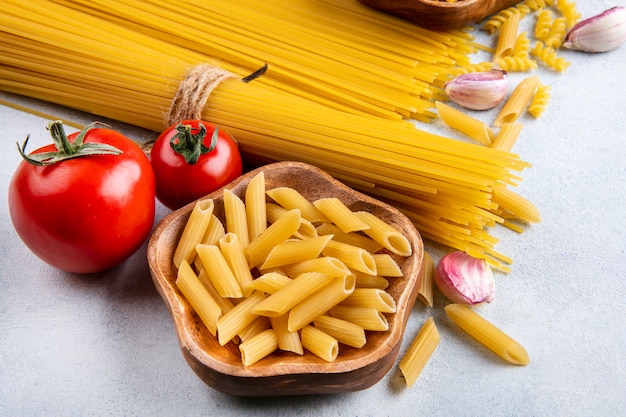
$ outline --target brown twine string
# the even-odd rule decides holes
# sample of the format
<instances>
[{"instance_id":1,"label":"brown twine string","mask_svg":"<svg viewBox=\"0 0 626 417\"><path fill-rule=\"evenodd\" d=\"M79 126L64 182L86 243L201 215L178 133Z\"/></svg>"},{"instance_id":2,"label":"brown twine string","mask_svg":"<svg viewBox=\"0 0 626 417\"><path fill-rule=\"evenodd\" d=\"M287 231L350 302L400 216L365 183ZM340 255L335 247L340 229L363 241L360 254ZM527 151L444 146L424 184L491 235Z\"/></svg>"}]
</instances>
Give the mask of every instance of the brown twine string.
<instances>
[{"instance_id":1,"label":"brown twine string","mask_svg":"<svg viewBox=\"0 0 626 417\"><path fill-rule=\"evenodd\" d=\"M178 89L171 102L170 107L165 117L166 126L170 126L183 120L188 119L196 120L201 118L210 94L220 83L229 78L238 78L235 74L218 67L213 66L209 64L200 64L195 66L187 73L185 78L180 83Z\"/></svg>"}]
</instances>

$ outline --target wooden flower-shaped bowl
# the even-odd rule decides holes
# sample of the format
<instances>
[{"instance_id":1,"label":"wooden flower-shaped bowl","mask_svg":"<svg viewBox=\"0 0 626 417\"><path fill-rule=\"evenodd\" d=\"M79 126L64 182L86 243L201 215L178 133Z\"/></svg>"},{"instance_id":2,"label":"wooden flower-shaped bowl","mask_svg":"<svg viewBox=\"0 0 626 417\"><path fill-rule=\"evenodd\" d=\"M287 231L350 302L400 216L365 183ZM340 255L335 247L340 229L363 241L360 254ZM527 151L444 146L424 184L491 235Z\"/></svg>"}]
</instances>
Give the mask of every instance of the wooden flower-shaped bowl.
<instances>
[{"instance_id":1,"label":"wooden flower-shaped bowl","mask_svg":"<svg viewBox=\"0 0 626 417\"><path fill-rule=\"evenodd\" d=\"M398 312L388 315L389 330L385 332L369 332L366 345L360 349L340 345L340 353L335 362L328 363L308 352L302 356L287 352L276 352L249 367L243 367L238 348L231 342L222 347L209 332L175 285L176 269L172 261L174 251L185 224L193 207L193 203L169 214L158 224L149 242L147 255L153 281L172 316L182 353L192 369L206 384L221 392L243 396L277 396L352 392L368 388L380 380L389 370L397 358L406 322L416 298L418 277L423 255L422 239L410 220L394 208L349 188L316 167L299 162L280 162L261 167L244 175L226 187L242 198L248 183L254 175L263 169L267 189L283 186L295 188L311 201L324 197L338 197L353 210L369 211L395 226L410 240L413 252L410 257L395 257L405 276L391 279L387 290L396 300ZM223 189L206 196L215 201L214 214L224 222Z\"/></svg>"},{"instance_id":2,"label":"wooden flower-shaped bowl","mask_svg":"<svg viewBox=\"0 0 626 417\"><path fill-rule=\"evenodd\" d=\"M459 0L452 2L441 0L360 0L363 4L400 17L431 29L445 29L458 28L473 23L513 5L520 2L520 0Z\"/></svg>"}]
</instances>

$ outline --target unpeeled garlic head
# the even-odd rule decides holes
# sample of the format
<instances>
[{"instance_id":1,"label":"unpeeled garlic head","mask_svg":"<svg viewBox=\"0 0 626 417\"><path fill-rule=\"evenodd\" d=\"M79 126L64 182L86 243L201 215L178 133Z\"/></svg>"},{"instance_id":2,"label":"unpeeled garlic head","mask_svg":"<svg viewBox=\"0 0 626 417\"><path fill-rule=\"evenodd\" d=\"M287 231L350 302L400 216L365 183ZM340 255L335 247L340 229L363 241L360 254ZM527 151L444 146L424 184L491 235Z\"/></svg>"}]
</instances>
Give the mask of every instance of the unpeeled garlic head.
<instances>
[{"instance_id":1,"label":"unpeeled garlic head","mask_svg":"<svg viewBox=\"0 0 626 417\"><path fill-rule=\"evenodd\" d=\"M626 41L626 8L620 6L616 6L607 10L600 14L581 21L572 27L567 34L564 41L563 46L568 49L577 50L588 52L605 52L615 49L621 45Z\"/></svg>"},{"instance_id":2,"label":"unpeeled garlic head","mask_svg":"<svg viewBox=\"0 0 626 417\"><path fill-rule=\"evenodd\" d=\"M495 282L492 271L485 260L473 257L464 252L459 251L448 254L442 257L436 268L435 281L439 289L447 298L456 303L470 305L478 304L492 301L495 294Z\"/></svg>"},{"instance_id":3,"label":"unpeeled garlic head","mask_svg":"<svg viewBox=\"0 0 626 417\"><path fill-rule=\"evenodd\" d=\"M444 85L444 89L450 100L463 107L473 110L487 110L495 107L502 102L506 95L508 90L508 75L506 71L499 69L493 69L488 71L469 73L459 75Z\"/></svg>"}]
</instances>

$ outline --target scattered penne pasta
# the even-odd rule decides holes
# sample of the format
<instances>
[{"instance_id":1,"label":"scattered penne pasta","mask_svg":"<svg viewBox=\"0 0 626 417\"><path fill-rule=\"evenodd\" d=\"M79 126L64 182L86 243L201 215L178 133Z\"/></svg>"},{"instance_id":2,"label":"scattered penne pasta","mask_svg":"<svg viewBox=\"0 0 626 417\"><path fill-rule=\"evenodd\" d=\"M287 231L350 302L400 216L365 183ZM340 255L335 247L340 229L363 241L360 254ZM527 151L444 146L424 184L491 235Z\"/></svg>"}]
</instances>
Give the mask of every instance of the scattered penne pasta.
<instances>
[{"instance_id":1,"label":"scattered penne pasta","mask_svg":"<svg viewBox=\"0 0 626 417\"><path fill-rule=\"evenodd\" d=\"M412 387L433 353L440 340L440 336L433 318L429 317L426 321L411 344L399 363L399 367L404 377L408 387Z\"/></svg>"}]
</instances>

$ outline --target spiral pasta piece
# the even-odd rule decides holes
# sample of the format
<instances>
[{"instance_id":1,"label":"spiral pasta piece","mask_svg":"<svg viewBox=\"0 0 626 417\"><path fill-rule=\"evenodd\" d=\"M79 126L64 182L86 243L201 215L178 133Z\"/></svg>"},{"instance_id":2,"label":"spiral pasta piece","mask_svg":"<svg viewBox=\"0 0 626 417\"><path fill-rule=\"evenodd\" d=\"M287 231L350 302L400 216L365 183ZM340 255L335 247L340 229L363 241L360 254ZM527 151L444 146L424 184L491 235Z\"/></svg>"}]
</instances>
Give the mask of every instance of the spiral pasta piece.
<instances>
[{"instance_id":1,"label":"spiral pasta piece","mask_svg":"<svg viewBox=\"0 0 626 417\"><path fill-rule=\"evenodd\" d=\"M557 52L553 47L547 46L542 42L538 41L535 46L531 51L531 55L535 56L548 67L560 72L564 72L570 64L570 62L566 61L565 58L557 56Z\"/></svg>"},{"instance_id":2,"label":"spiral pasta piece","mask_svg":"<svg viewBox=\"0 0 626 417\"><path fill-rule=\"evenodd\" d=\"M552 4L554 0L525 0L519 5L517 6L522 6L522 5L529 8L529 9L533 11L537 11L546 7Z\"/></svg>"},{"instance_id":3,"label":"spiral pasta piece","mask_svg":"<svg viewBox=\"0 0 626 417\"><path fill-rule=\"evenodd\" d=\"M503 57L496 60L496 64L502 69L508 72L525 72L538 68L536 61L527 57L523 57L509 56L507 57Z\"/></svg>"},{"instance_id":4,"label":"spiral pasta piece","mask_svg":"<svg viewBox=\"0 0 626 417\"><path fill-rule=\"evenodd\" d=\"M560 48L563 42L567 32L567 21L565 17L556 17L552 22L551 28L549 33L547 37L544 42L546 46L556 49Z\"/></svg>"},{"instance_id":5,"label":"spiral pasta piece","mask_svg":"<svg viewBox=\"0 0 626 417\"><path fill-rule=\"evenodd\" d=\"M549 37L552 26L553 16L553 11L549 9L544 9L539 12L535 26L534 31L535 37L539 40L544 41Z\"/></svg>"},{"instance_id":6,"label":"spiral pasta piece","mask_svg":"<svg viewBox=\"0 0 626 417\"><path fill-rule=\"evenodd\" d=\"M485 61L483 62L474 64L466 65L465 66L456 68L454 72L455 75L468 74L466 73L483 72L488 71L494 67L496 63L492 62Z\"/></svg>"},{"instance_id":7,"label":"spiral pasta piece","mask_svg":"<svg viewBox=\"0 0 626 417\"><path fill-rule=\"evenodd\" d=\"M521 58L528 58L531 47L530 40L528 36L528 32L524 31L519 34L516 39L515 43L513 47L513 56Z\"/></svg>"},{"instance_id":8,"label":"spiral pasta piece","mask_svg":"<svg viewBox=\"0 0 626 417\"><path fill-rule=\"evenodd\" d=\"M537 118L544 113L551 97L551 93L552 87L544 84L540 84L537 89L536 93L531 101L527 110L533 117Z\"/></svg>"},{"instance_id":9,"label":"spiral pasta piece","mask_svg":"<svg viewBox=\"0 0 626 417\"><path fill-rule=\"evenodd\" d=\"M530 12L530 9L519 4L519 5L510 7L502 10L498 13L489 18L483 25L483 30L484 30L490 33L494 33L501 28L505 21L516 15L521 19L522 17Z\"/></svg>"},{"instance_id":10,"label":"spiral pasta piece","mask_svg":"<svg viewBox=\"0 0 626 417\"><path fill-rule=\"evenodd\" d=\"M579 21L581 17L581 13L577 9L577 7L574 1L562 0L556 0L556 6L560 11L566 20L567 27L571 28L573 26Z\"/></svg>"}]
</instances>

